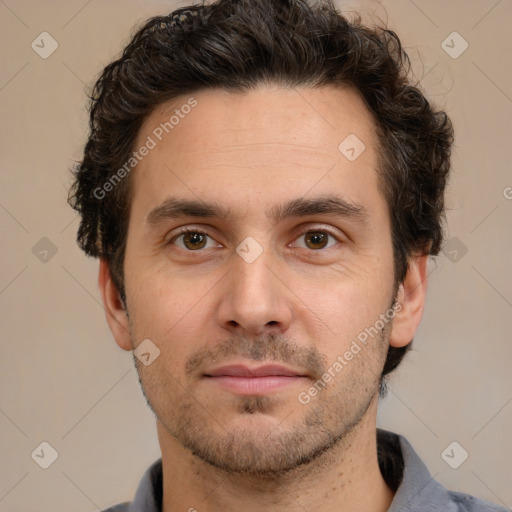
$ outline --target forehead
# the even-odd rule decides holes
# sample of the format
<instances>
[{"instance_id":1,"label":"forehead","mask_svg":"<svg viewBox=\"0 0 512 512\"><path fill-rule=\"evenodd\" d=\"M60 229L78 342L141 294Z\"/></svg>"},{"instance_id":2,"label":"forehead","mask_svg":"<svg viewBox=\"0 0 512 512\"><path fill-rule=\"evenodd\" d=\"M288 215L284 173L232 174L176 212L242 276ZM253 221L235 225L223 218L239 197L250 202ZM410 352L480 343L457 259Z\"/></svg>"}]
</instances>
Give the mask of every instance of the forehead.
<instances>
[{"instance_id":1,"label":"forehead","mask_svg":"<svg viewBox=\"0 0 512 512\"><path fill-rule=\"evenodd\" d=\"M139 141L147 134L153 134L157 140L160 133L166 144L175 144L176 148L186 151L216 149L221 138L229 134L230 140L234 145L240 142L265 143L298 143L332 152L333 147L347 129L364 139L373 137L374 120L359 93L352 88L328 86L316 88L291 88L274 85L261 86L245 92L233 92L222 89L207 89L188 95L184 95L159 105L144 122L139 133Z\"/></svg>"},{"instance_id":2,"label":"forehead","mask_svg":"<svg viewBox=\"0 0 512 512\"><path fill-rule=\"evenodd\" d=\"M133 207L142 210L151 208L171 195L181 195L196 199L221 200L247 207L254 196L272 203L272 198L307 194L309 190L324 194L333 192L334 187L345 195L361 196L364 189L377 190L377 163L375 125L374 120L358 93L352 90L335 87L311 88L287 88L275 86L263 86L245 93L214 89L181 96L157 107L144 122L137 137L136 148L149 144L153 147L133 171ZM360 202L361 197L351 197Z\"/></svg>"}]
</instances>

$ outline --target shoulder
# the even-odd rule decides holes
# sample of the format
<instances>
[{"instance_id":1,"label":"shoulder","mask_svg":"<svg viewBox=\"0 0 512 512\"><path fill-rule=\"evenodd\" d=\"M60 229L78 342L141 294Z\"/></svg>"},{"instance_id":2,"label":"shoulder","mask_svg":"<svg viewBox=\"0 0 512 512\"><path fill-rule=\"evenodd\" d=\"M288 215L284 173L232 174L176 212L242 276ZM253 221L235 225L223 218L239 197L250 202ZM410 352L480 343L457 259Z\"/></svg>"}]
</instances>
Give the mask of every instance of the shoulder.
<instances>
[{"instance_id":1,"label":"shoulder","mask_svg":"<svg viewBox=\"0 0 512 512\"><path fill-rule=\"evenodd\" d=\"M108 509L103 510L102 512L128 512L130 503L129 502L125 502L113 506L108 508Z\"/></svg>"},{"instance_id":2,"label":"shoulder","mask_svg":"<svg viewBox=\"0 0 512 512\"><path fill-rule=\"evenodd\" d=\"M453 491L448 491L452 501L458 505L458 512L510 512L510 509L484 500L470 495Z\"/></svg>"},{"instance_id":3,"label":"shoulder","mask_svg":"<svg viewBox=\"0 0 512 512\"><path fill-rule=\"evenodd\" d=\"M156 461L147 469L139 483L133 501L120 503L104 510L101 512L159 512L162 508L163 486L163 482L162 459L161 458Z\"/></svg>"},{"instance_id":4,"label":"shoulder","mask_svg":"<svg viewBox=\"0 0 512 512\"><path fill-rule=\"evenodd\" d=\"M435 512L439 511L448 512L510 512L510 509L464 493L449 490L433 478L425 465L406 438L400 435L378 429L378 435L380 468L389 486L393 488L393 484L397 485L395 495L388 512Z\"/></svg>"}]
</instances>

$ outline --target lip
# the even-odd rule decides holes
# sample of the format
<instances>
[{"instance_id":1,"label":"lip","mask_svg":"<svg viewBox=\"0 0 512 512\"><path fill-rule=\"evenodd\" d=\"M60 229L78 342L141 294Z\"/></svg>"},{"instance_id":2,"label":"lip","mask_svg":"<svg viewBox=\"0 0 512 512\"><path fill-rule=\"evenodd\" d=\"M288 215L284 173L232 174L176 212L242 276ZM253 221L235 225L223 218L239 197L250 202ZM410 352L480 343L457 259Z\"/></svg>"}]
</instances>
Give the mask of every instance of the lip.
<instances>
[{"instance_id":1,"label":"lip","mask_svg":"<svg viewBox=\"0 0 512 512\"><path fill-rule=\"evenodd\" d=\"M267 365L251 368L245 365L238 364L236 365L230 365L219 367L206 373L205 376L216 377L226 376L237 377L243 377L247 378L276 376L293 377L304 377L305 374L295 370L279 365Z\"/></svg>"},{"instance_id":2,"label":"lip","mask_svg":"<svg viewBox=\"0 0 512 512\"><path fill-rule=\"evenodd\" d=\"M245 365L229 365L216 368L208 372L203 375L207 380L218 385L227 390L237 394L246 395L260 395L280 390L291 385L303 382L308 377L304 373L279 365L265 365L252 368Z\"/></svg>"}]
</instances>

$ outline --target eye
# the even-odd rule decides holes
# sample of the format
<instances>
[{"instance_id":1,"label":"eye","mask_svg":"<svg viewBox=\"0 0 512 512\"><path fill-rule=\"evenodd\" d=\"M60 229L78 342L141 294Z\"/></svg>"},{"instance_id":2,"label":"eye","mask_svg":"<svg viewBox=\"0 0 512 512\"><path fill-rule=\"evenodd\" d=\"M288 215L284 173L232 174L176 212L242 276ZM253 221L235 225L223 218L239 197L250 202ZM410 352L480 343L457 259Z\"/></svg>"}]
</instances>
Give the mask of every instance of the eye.
<instances>
[{"instance_id":1,"label":"eye","mask_svg":"<svg viewBox=\"0 0 512 512\"><path fill-rule=\"evenodd\" d=\"M304 238L304 244L297 247L308 249L317 250L329 248L337 244L335 243L340 241L333 234L326 230L308 230L300 235L297 240ZM333 243L329 245L329 237L331 238Z\"/></svg>"},{"instance_id":2,"label":"eye","mask_svg":"<svg viewBox=\"0 0 512 512\"><path fill-rule=\"evenodd\" d=\"M183 249L191 251L195 251L203 249L207 249L213 247L217 247L218 245L210 236L203 232L192 230L186 228L172 238L169 242L169 244L173 244ZM211 242L207 242L209 238Z\"/></svg>"}]
</instances>

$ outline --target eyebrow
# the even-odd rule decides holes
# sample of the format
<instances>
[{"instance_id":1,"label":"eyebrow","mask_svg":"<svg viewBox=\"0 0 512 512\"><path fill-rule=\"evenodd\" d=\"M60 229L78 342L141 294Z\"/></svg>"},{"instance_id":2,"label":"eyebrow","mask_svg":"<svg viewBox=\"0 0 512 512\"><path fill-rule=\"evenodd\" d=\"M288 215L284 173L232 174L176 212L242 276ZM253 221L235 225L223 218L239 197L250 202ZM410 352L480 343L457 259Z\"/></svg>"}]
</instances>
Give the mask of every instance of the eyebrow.
<instances>
[{"instance_id":1,"label":"eyebrow","mask_svg":"<svg viewBox=\"0 0 512 512\"><path fill-rule=\"evenodd\" d=\"M365 207L334 195L329 195L310 199L304 198L298 198L271 208L267 213L267 217L272 224L276 225L286 219L291 218L322 214L334 215L367 223L368 213ZM230 209L218 203L172 197L167 199L160 205L152 210L147 217L147 223L152 226L156 226L165 221L184 217L228 219L231 214Z\"/></svg>"}]
</instances>

